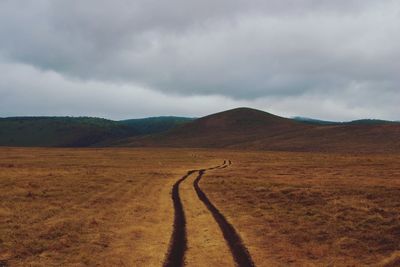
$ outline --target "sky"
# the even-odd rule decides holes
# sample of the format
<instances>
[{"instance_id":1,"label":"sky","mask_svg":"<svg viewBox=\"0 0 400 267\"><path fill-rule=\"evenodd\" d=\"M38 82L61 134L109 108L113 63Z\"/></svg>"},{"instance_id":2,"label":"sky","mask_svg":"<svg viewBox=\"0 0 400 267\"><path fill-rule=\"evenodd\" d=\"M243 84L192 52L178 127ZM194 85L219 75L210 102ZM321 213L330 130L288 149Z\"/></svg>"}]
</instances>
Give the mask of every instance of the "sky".
<instances>
[{"instance_id":1,"label":"sky","mask_svg":"<svg viewBox=\"0 0 400 267\"><path fill-rule=\"evenodd\" d=\"M250 107L287 117L300 116L331 120L350 120L364 118L400 120L400 1L396 0L217 0L112 0L34 0L0 0L0 117L48 115L95 116L113 119L123 119L167 115L198 117L236 107Z\"/></svg>"}]
</instances>

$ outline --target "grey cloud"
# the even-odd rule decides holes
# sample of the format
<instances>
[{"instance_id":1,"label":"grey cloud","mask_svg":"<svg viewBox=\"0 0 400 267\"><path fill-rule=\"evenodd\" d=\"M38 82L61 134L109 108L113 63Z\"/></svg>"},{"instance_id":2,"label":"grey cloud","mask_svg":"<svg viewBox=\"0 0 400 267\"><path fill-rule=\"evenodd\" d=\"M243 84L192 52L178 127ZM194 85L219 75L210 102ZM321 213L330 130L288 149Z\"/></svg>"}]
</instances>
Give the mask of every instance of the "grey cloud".
<instances>
[{"instance_id":1,"label":"grey cloud","mask_svg":"<svg viewBox=\"0 0 400 267\"><path fill-rule=\"evenodd\" d=\"M339 120L348 120L362 118L398 119L398 104L400 100L400 94L395 91L382 93L376 90L369 90L365 98L360 99L360 91L365 90L365 84L354 84L341 94L337 94L333 91L321 93L320 91L312 92L298 96L275 96L263 97L252 100L237 100L219 95L195 96L186 96L168 95L131 84L119 84L90 81L85 82L68 79L53 71L40 71L28 65L27 64L0 64L0 72L3 76L0 80L0 116L51 115L96 116L115 119L122 119L140 117L164 115L193 116L201 116L220 111L241 106L249 106L288 117L299 115L324 119Z\"/></svg>"},{"instance_id":2,"label":"grey cloud","mask_svg":"<svg viewBox=\"0 0 400 267\"><path fill-rule=\"evenodd\" d=\"M397 117L396 106L392 100L398 99L400 79L398 72L400 68L400 3L395 1L349 0L330 1L326 0L253 0L192 1L118 0L114 1L98 0L77 1L53 0L24 1L20 0L2 0L0 4L0 61L5 72L11 66L30 66L38 71L37 75L53 73L59 75L58 85L42 79L39 83L49 90L29 89L45 96L55 97L54 92L71 95L65 91L86 95L93 90L88 84L98 83L104 97L108 86L110 91L133 92L138 96L163 95L175 99L209 99L223 98L230 104L248 104L268 110L272 108L285 114L296 112L302 116L301 108L295 109L295 100L306 105L310 101L329 103L338 110L345 110L349 115L336 115L344 118L367 114L366 102L379 116ZM0 93L12 102L17 86L3 81ZM30 88L38 82L33 74L28 75L21 70L21 77L25 76L26 84L21 84L18 88ZM304 113L314 112L303 107ZM279 101L282 106L277 105L270 101ZM117 97L109 97L118 101L124 101ZM73 81L66 87L64 81ZM127 113L121 110L114 115ZM320 111L328 117L329 112ZM283 103L291 103L292 107Z\"/></svg>"},{"instance_id":3,"label":"grey cloud","mask_svg":"<svg viewBox=\"0 0 400 267\"><path fill-rule=\"evenodd\" d=\"M208 96L184 96L168 95L131 84L119 84L90 81L83 82L78 80L68 79L53 71L40 71L28 65L11 63L5 64L0 63L0 72L3 76L0 80L0 117L15 116L44 116L48 115L57 116L96 116L115 119L122 119L166 115L189 116L198 116L207 115L211 112L216 112L244 105L245 102L236 101L225 97L216 95Z\"/></svg>"}]
</instances>

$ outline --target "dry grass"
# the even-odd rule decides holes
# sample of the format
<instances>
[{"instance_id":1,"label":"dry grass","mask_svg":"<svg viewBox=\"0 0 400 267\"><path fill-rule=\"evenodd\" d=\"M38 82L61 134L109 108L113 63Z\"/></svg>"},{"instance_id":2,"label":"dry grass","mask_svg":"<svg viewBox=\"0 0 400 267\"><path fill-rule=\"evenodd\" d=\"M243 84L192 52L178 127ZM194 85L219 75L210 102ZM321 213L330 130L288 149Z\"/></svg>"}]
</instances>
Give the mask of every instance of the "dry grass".
<instances>
[{"instance_id":1,"label":"dry grass","mask_svg":"<svg viewBox=\"0 0 400 267\"><path fill-rule=\"evenodd\" d=\"M19 266L160 266L166 253L172 227L173 213L170 197L171 184L188 169L215 163L204 156L196 156L191 152L180 150L144 150L106 149L102 150L84 149L12 149L2 148L0 154L0 265Z\"/></svg>"},{"instance_id":2,"label":"dry grass","mask_svg":"<svg viewBox=\"0 0 400 267\"><path fill-rule=\"evenodd\" d=\"M17 266L161 266L171 234L173 214L170 192L172 184L189 169L217 165L223 159L232 159L233 165L229 168L207 172L200 185L215 204L240 233L257 266L357 266L374 265L392 267L399 263L400 239L400 155L351 155L312 153L245 152L207 150L151 149L22 149L0 148L0 265ZM187 209L189 246L196 245L196 229L191 227L197 223L203 228L209 225L196 212L201 212L193 205ZM183 184L182 195L185 204L196 199L187 195ZM209 238L201 232L210 233L211 229L199 229L199 238ZM212 237L221 238L220 234Z\"/></svg>"},{"instance_id":3,"label":"dry grass","mask_svg":"<svg viewBox=\"0 0 400 267\"><path fill-rule=\"evenodd\" d=\"M385 261L398 263L398 255L395 251L400 251L400 155L351 155L304 153L270 153L233 153L229 156L235 164L230 168L204 179L203 186L220 209L236 227L243 237L258 266L348 266L385 265Z\"/></svg>"},{"instance_id":4,"label":"dry grass","mask_svg":"<svg viewBox=\"0 0 400 267\"><path fill-rule=\"evenodd\" d=\"M223 235L218 225L205 205L199 199L192 184L199 174L196 173L190 176L181 184L180 193L185 211L187 236L188 242L188 248L185 254L185 261L188 266L202 266L223 267L234 266L234 262L232 256L228 247L224 240Z\"/></svg>"}]
</instances>

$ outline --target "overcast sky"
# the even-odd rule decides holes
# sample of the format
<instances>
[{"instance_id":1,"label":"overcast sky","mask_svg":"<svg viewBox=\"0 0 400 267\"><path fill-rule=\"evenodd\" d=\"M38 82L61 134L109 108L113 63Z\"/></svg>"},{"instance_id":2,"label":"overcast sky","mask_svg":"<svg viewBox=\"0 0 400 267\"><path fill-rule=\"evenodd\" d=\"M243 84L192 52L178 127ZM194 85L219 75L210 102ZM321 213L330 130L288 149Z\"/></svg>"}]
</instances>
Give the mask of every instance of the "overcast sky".
<instances>
[{"instance_id":1,"label":"overcast sky","mask_svg":"<svg viewBox=\"0 0 400 267\"><path fill-rule=\"evenodd\" d=\"M348 120L360 118L376 118L400 120L400 1L396 0L208 0L84 0L0 0L0 117L27 115L84 115L118 119L165 115L200 116L235 107L246 106L260 109L283 116L303 116L335 120Z\"/></svg>"}]
</instances>

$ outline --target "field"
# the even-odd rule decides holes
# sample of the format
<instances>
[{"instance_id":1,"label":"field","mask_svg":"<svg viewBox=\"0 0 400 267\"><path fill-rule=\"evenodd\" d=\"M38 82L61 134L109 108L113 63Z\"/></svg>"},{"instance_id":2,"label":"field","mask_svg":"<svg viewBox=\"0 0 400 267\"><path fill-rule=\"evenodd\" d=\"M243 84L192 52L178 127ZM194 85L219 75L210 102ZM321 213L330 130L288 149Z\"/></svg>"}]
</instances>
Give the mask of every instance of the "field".
<instances>
[{"instance_id":1,"label":"field","mask_svg":"<svg viewBox=\"0 0 400 267\"><path fill-rule=\"evenodd\" d=\"M255 266L397 266L400 261L400 154L355 154L267 152L249 152L196 149L70 149L0 148L0 266L161 266L182 258L187 266L233 266L242 259ZM236 233L239 239L237 243L232 241ZM179 206L183 213L179 216Z\"/></svg>"},{"instance_id":2,"label":"field","mask_svg":"<svg viewBox=\"0 0 400 267\"><path fill-rule=\"evenodd\" d=\"M214 164L215 160L198 156L194 157L193 153L182 151L99 150L49 149L1 149L0 172L0 260L12 266L160 266L168 247L173 217L172 204L170 200L170 190L175 179L190 168L196 168L203 164Z\"/></svg>"},{"instance_id":3,"label":"field","mask_svg":"<svg viewBox=\"0 0 400 267\"><path fill-rule=\"evenodd\" d=\"M231 167L203 181L203 187L210 197L242 235L257 266L351 266L382 265L392 262L394 266L400 266L400 155L352 155L304 153L234 153L228 156L234 161Z\"/></svg>"}]
</instances>

